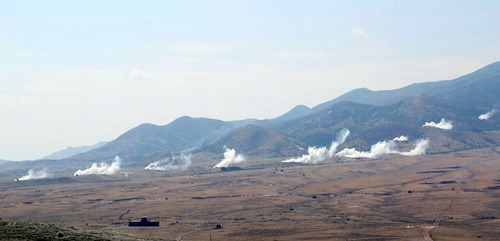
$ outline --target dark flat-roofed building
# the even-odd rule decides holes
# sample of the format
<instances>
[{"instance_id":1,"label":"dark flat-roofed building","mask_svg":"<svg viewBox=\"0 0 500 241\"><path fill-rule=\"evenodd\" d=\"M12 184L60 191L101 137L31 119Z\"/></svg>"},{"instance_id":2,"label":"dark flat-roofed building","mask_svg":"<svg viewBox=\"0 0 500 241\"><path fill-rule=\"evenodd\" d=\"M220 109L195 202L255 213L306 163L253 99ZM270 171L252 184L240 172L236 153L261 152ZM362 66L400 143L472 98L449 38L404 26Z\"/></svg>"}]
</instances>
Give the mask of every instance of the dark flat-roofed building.
<instances>
[{"instance_id":1,"label":"dark flat-roofed building","mask_svg":"<svg viewBox=\"0 0 500 241\"><path fill-rule=\"evenodd\" d=\"M142 217L140 221L138 222L129 222L128 226L159 226L159 222L157 221L150 221L148 217Z\"/></svg>"}]
</instances>

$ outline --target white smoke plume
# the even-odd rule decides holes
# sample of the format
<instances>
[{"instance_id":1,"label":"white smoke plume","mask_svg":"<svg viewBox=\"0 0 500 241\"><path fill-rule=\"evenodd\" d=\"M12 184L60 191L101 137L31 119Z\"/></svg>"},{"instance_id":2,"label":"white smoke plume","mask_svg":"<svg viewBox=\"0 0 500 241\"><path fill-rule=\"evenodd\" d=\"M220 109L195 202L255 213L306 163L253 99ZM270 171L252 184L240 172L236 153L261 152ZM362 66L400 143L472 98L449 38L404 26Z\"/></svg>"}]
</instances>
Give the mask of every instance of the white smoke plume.
<instances>
[{"instance_id":1,"label":"white smoke plume","mask_svg":"<svg viewBox=\"0 0 500 241\"><path fill-rule=\"evenodd\" d=\"M28 180L30 180L46 178L50 176L49 173L48 174L45 168L43 170L37 171L36 171L32 169L29 170L27 175L21 177L15 180L21 181Z\"/></svg>"},{"instance_id":2,"label":"white smoke plume","mask_svg":"<svg viewBox=\"0 0 500 241\"><path fill-rule=\"evenodd\" d=\"M91 167L87 168L88 169L80 170L80 169L74 173L74 176L85 175L93 175L91 174L100 175L111 175L116 173L120 170L121 160L119 156L116 156L113 161L109 166L107 163L103 162L99 164L97 163L93 163Z\"/></svg>"},{"instance_id":3,"label":"white smoke plume","mask_svg":"<svg viewBox=\"0 0 500 241\"><path fill-rule=\"evenodd\" d=\"M393 139L393 141L404 142L404 141L408 141L408 137L404 136L399 136L401 137L397 137Z\"/></svg>"},{"instance_id":4,"label":"white smoke plume","mask_svg":"<svg viewBox=\"0 0 500 241\"><path fill-rule=\"evenodd\" d=\"M382 157L384 154L393 153L394 141L383 141L381 142L377 142L376 144L372 145L370 150L369 152L363 151L358 151L354 148L346 148L337 153L336 152L336 156L342 157L357 158L369 158L373 159Z\"/></svg>"},{"instance_id":5,"label":"white smoke plume","mask_svg":"<svg viewBox=\"0 0 500 241\"><path fill-rule=\"evenodd\" d=\"M420 141L419 139L415 145L415 148L410 151L406 152L399 152L399 154L407 156L412 156L425 155L429 144L429 140L427 139L421 139Z\"/></svg>"},{"instance_id":6,"label":"white smoke plume","mask_svg":"<svg viewBox=\"0 0 500 241\"><path fill-rule=\"evenodd\" d=\"M354 148L346 148L334 155L341 157L356 158L369 158L371 159L380 158L387 154L398 154L408 156L412 156L421 155L425 154L428 146L429 140L420 140L415 144L415 148L407 152L402 152L394 150L395 146L396 146L395 142L405 141L409 139L404 136L400 136L402 137L397 137L392 140L388 141L383 141L375 143L377 144L372 145L370 151L359 151Z\"/></svg>"},{"instance_id":7,"label":"white smoke plume","mask_svg":"<svg viewBox=\"0 0 500 241\"><path fill-rule=\"evenodd\" d=\"M145 166L145 170L158 170L162 171L171 170L186 170L191 164L191 155L182 153L178 156L176 156L172 155L172 158L167 158L151 163L146 167Z\"/></svg>"},{"instance_id":8,"label":"white smoke plume","mask_svg":"<svg viewBox=\"0 0 500 241\"><path fill-rule=\"evenodd\" d=\"M236 152L234 149L230 149L225 146L224 145L225 150L224 157L224 159L216 165L215 164L214 168L227 167L231 164L241 163L241 162L245 161L245 159L241 154L237 155L236 156Z\"/></svg>"},{"instance_id":9,"label":"white smoke plume","mask_svg":"<svg viewBox=\"0 0 500 241\"><path fill-rule=\"evenodd\" d=\"M477 118L480 120L487 120L493 116L493 115L498 111L494 109L492 110L491 111L484 114L482 114Z\"/></svg>"},{"instance_id":10,"label":"white smoke plume","mask_svg":"<svg viewBox=\"0 0 500 241\"><path fill-rule=\"evenodd\" d=\"M329 149L326 147L308 147L308 154L301 157L288 159L281 162L309 163L315 164L328 158L332 157L335 153L338 147L339 146L344 143L350 132L348 129L342 129L339 133L336 140L332 142L332 143Z\"/></svg>"},{"instance_id":11,"label":"white smoke plume","mask_svg":"<svg viewBox=\"0 0 500 241\"><path fill-rule=\"evenodd\" d=\"M451 130L453 127L452 122L450 121L446 121L443 117L439 123L432 122L425 122L425 124L421 127L433 127L447 130Z\"/></svg>"}]
</instances>

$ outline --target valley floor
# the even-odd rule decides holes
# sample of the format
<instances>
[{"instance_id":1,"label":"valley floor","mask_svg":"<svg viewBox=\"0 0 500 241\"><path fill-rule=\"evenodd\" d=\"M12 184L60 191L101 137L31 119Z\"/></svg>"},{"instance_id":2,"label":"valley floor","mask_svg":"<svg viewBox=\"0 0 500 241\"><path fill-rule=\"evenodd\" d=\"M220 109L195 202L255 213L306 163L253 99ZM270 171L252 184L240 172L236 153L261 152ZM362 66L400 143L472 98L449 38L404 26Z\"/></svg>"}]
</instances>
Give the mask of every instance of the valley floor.
<instances>
[{"instance_id":1,"label":"valley floor","mask_svg":"<svg viewBox=\"0 0 500 241\"><path fill-rule=\"evenodd\" d=\"M357 160L336 158L317 165L301 165L283 164L276 160L274 165L266 163L267 168L200 175L166 176L161 172L153 172L148 176L134 175L101 181L81 181L77 178L70 178L59 181L24 184L20 182L4 181L0 182L0 215L11 220L29 220L46 222L86 229L130 234L138 237L174 240L473 240L493 240L500 236L500 148L494 148L444 154L413 157L391 156L377 160L361 159ZM159 222L161 227L127 227L129 220L138 221L142 215ZM223 228L215 229L218 223Z\"/></svg>"}]
</instances>

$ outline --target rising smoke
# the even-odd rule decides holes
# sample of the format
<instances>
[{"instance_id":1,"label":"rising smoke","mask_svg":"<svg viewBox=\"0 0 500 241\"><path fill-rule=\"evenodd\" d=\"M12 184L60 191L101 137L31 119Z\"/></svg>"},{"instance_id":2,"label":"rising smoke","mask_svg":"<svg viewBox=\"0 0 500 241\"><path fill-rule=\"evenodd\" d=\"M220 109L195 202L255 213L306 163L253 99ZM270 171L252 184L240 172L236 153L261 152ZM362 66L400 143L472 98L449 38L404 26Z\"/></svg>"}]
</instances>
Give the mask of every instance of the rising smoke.
<instances>
[{"instance_id":1,"label":"rising smoke","mask_svg":"<svg viewBox=\"0 0 500 241\"><path fill-rule=\"evenodd\" d=\"M393 141L404 142L404 141L408 141L408 137L404 136L399 136L401 137L397 137L393 139Z\"/></svg>"},{"instance_id":2,"label":"rising smoke","mask_svg":"<svg viewBox=\"0 0 500 241\"><path fill-rule=\"evenodd\" d=\"M15 180L21 181L28 180L30 180L46 178L50 176L49 173L48 174L45 168L43 170L37 171L36 171L32 169L29 170L27 175L21 177Z\"/></svg>"},{"instance_id":3,"label":"rising smoke","mask_svg":"<svg viewBox=\"0 0 500 241\"><path fill-rule=\"evenodd\" d=\"M481 120L487 120L493 116L493 115L498 111L494 109L492 110L491 111L484 114L482 114L478 117L480 121Z\"/></svg>"},{"instance_id":4,"label":"rising smoke","mask_svg":"<svg viewBox=\"0 0 500 241\"><path fill-rule=\"evenodd\" d=\"M377 142L376 144L372 145L370 151L358 151L354 148L346 148L335 155L340 157L357 158L369 158L371 159L380 158L387 154L398 154L408 156L412 156L421 155L425 154L428 146L429 140L420 140L415 144L415 148L407 152L402 152L394 150L395 146L396 146L396 142L406 141L409 139L405 136L401 136L393 139L394 140Z\"/></svg>"},{"instance_id":5,"label":"rising smoke","mask_svg":"<svg viewBox=\"0 0 500 241\"><path fill-rule=\"evenodd\" d=\"M332 143L329 149L326 147L308 147L308 154L301 157L288 159L281 162L311 163L315 164L328 158L333 157L338 147L343 143L344 143L347 137L351 132L347 129L342 129L339 133L336 140L332 142Z\"/></svg>"},{"instance_id":6,"label":"rising smoke","mask_svg":"<svg viewBox=\"0 0 500 241\"><path fill-rule=\"evenodd\" d=\"M234 149L230 149L225 146L224 145L225 150L224 157L224 159L216 165L215 164L214 168L227 167L231 164L241 163L241 162L245 161L245 159L241 154L237 155L236 156L236 152Z\"/></svg>"},{"instance_id":7,"label":"rising smoke","mask_svg":"<svg viewBox=\"0 0 500 241\"><path fill-rule=\"evenodd\" d=\"M146 167L145 166L145 170L158 170L162 171L169 170L186 170L191 164L191 157L190 153L186 154L182 153L178 156L174 156L173 154L171 158L169 158L161 159L161 160L151 163Z\"/></svg>"},{"instance_id":8,"label":"rising smoke","mask_svg":"<svg viewBox=\"0 0 500 241\"><path fill-rule=\"evenodd\" d=\"M425 155L429 144L429 140L427 139L421 139L420 141L419 139L415 145L415 148L407 152L400 152L399 154L407 156L412 156Z\"/></svg>"},{"instance_id":9,"label":"rising smoke","mask_svg":"<svg viewBox=\"0 0 500 241\"><path fill-rule=\"evenodd\" d=\"M80 170L80 169L74 173L74 176L85 175L93 175L91 174L100 175L111 175L116 173L120 170L121 160L119 156L115 156L114 161L109 165L108 164L103 162L99 164L97 163L93 163L92 166L84 170Z\"/></svg>"},{"instance_id":10,"label":"rising smoke","mask_svg":"<svg viewBox=\"0 0 500 241\"><path fill-rule=\"evenodd\" d=\"M432 122L425 122L425 124L421 127L433 127L447 130L451 130L453 127L452 122L450 121L446 121L443 117L439 123Z\"/></svg>"}]
</instances>

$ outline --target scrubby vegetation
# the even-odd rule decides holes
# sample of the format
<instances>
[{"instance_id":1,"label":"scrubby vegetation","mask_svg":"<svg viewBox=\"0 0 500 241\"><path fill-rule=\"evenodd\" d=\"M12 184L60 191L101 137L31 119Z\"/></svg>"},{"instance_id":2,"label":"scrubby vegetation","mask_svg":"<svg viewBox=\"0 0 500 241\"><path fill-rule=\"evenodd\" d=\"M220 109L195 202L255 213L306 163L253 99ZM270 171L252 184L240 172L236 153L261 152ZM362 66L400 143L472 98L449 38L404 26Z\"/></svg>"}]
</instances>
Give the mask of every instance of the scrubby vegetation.
<instances>
[{"instance_id":1,"label":"scrubby vegetation","mask_svg":"<svg viewBox=\"0 0 500 241\"><path fill-rule=\"evenodd\" d=\"M5 220L0 217L0 240L35 240L39 241L46 240L62 240L81 241L97 241L120 240L147 240L142 238L140 239L133 236L112 232L103 232L92 230L81 229L73 227L68 227L52 224L29 221L13 220Z\"/></svg>"}]
</instances>

